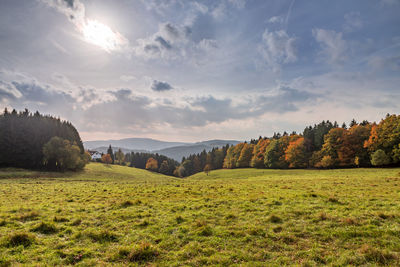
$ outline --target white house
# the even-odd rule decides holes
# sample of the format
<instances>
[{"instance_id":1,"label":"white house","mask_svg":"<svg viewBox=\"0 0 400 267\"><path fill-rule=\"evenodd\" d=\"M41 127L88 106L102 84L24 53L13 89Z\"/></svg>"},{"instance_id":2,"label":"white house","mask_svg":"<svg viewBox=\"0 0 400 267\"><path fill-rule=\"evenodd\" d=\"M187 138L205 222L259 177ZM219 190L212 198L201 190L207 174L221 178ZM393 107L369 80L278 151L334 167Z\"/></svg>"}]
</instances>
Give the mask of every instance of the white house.
<instances>
[{"instance_id":1,"label":"white house","mask_svg":"<svg viewBox=\"0 0 400 267\"><path fill-rule=\"evenodd\" d=\"M89 154L90 152L91 158L92 160L96 161L97 159L101 159L102 155L103 154L97 151L94 151L88 150Z\"/></svg>"}]
</instances>

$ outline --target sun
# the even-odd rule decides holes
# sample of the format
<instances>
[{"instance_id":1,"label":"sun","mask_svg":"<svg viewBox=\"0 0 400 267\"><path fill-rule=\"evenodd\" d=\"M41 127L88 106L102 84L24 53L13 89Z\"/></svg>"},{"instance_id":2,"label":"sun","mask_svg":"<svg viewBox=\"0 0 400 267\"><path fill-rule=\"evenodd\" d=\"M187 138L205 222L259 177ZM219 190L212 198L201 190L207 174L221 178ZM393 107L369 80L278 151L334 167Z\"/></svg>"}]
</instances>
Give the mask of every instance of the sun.
<instances>
[{"instance_id":1,"label":"sun","mask_svg":"<svg viewBox=\"0 0 400 267\"><path fill-rule=\"evenodd\" d=\"M125 38L120 34L118 32L114 32L110 27L96 20L88 20L82 29L83 35L86 41L93 44L98 46L105 50L105 51L110 52L114 50L120 50L126 42Z\"/></svg>"}]
</instances>

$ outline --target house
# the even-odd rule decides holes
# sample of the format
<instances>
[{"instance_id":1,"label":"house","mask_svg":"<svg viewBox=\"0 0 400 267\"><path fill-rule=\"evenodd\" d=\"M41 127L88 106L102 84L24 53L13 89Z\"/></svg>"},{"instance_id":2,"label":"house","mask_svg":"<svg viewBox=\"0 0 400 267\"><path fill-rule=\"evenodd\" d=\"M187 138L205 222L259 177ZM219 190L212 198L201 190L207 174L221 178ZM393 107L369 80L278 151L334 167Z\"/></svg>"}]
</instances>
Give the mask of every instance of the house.
<instances>
[{"instance_id":1,"label":"house","mask_svg":"<svg viewBox=\"0 0 400 267\"><path fill-rule=\"evenodd\" d=\"M91 155L91 159L94 161L95 161L99 159L101 159L101 158L103 154L104 153L101 153L97 151L92 150L88 150L89 154Z\"/></svg>"}]
</instances>

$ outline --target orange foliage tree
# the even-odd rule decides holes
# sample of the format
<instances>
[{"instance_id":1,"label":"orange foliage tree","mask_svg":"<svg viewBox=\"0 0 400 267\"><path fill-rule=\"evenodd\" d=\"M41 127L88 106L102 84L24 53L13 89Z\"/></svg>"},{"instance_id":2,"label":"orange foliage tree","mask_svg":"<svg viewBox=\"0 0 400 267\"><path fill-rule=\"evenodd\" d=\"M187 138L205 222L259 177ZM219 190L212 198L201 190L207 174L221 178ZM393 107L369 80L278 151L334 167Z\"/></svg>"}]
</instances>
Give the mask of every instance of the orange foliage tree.
<instances>
[{"instance_id":1,"label":"orange foliage tree","mask_svg":"<svg viewBox=\"0 0 400 267\"><path fill-rule=\"evenodd\" d=\"M269 144L270 143L270 139L264 139L260 138L256 145L254 147L253 152L253 156L251 160L250 165L251 167L260 168L265 168L264 159L266 148Z\"/></svg>"},{"instance_id":2,"label":"orange foliage tree","mask_svg":"<svg viewBox=\"0 0 400 267\"><path fill-rule=\"evenodd\" d=\"M147 170L156 171L158 170L158 163L156 159L155 161L155 159L151 157L151 158L148 159L146 163L146 167L145 167Z\"/></svg>"},{"instance_id":3,"label":"orange foliage tree","mask_svg":"<svg viewBox=\"0 0 400 267\"><path fill-rule=\"evenodd\" d=\"M106 164L110 164L112 163L112 159L110 155L111 154L103 154L101 158L101 161Z\"/></svg>"},{"instance_id":4,"label":"orange foliage tree","mask_svg":"<svg viewBox=\"0 0 400 267\"><path fill-rule=\"evenodd\" d=\"M290 168L303 168L307 167L308 159L306 152L305 140L303 137L299 137L293 141L290 142L285 152L285 159L288 163Z\"/></svg>"}]
</instances>

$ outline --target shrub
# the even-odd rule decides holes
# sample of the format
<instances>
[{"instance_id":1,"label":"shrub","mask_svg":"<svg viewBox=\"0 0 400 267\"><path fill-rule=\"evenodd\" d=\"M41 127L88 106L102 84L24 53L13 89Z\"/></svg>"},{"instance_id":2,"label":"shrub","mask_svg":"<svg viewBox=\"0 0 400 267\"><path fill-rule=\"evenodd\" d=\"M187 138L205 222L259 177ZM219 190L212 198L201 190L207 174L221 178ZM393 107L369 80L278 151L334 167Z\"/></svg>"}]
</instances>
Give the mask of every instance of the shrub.
<instances>
[{"instance_id":1,"label":"shrub","mask_svg":"<svg viewBox=\"0 0 400 267\"><path fill-rule=\"evenodd\" d=\"M380 149L371 154L371 164L375 166L380 166L387 165L389 164L391 160L390 157L382 150Z\"/></svg>"},{"instance_id":2,"label":"shrub","mask_svg":"<svg viewBox=\"0 0 400 267\"><path fill-rule=\"evenodd\" d=\"M73 144L68 140L63 139L59 137L55 136L50 139L50 141L43 146L43 150L44 160L45 164L48 168L60 171L71 170L78 170L83 169L85 165L89 162L90 158L86 153L81 153L80 149L77 145Z\"/></svg>"}]
</instances>

